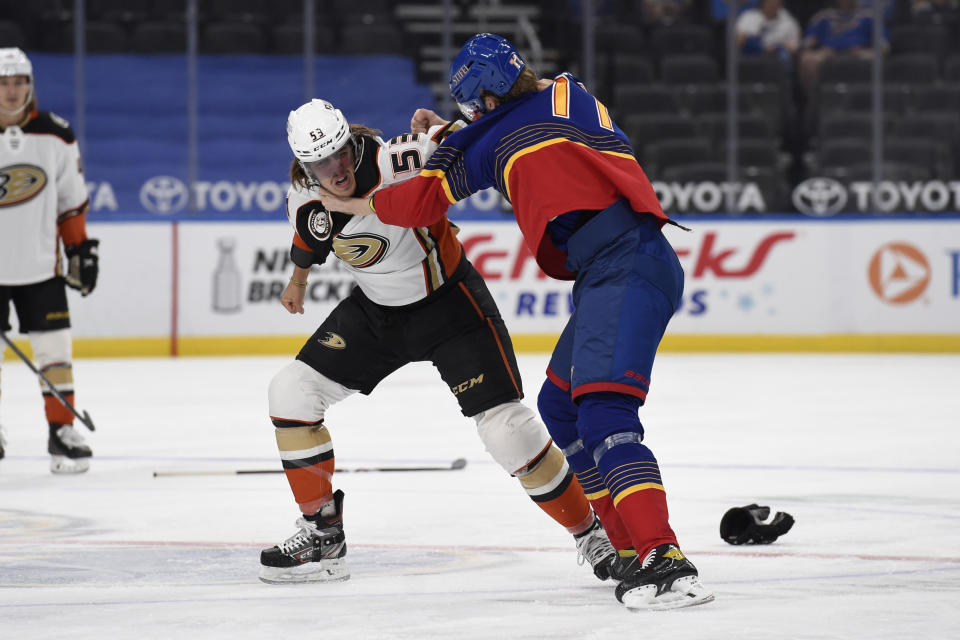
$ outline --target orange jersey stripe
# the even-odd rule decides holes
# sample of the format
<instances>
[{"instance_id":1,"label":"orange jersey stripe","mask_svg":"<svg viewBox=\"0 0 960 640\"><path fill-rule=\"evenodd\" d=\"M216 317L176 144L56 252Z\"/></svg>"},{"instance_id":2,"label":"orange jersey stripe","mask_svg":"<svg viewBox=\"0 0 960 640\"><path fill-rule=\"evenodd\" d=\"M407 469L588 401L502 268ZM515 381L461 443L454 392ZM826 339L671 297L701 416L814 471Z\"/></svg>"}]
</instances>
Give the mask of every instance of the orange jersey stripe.
<instances>
[{"instance_id":1,"label":"orange jersey stripe","mask_svg":"<svg viewBox=\"0 0 960 640\"><path fill-rule=\"evenodd\" d=\"M444 216L440 221L430 225L426 228L437 241L437 250L439 259L443 266L445 279L450 277L455 271L460 261L463 251L462 245L455 235L455 226Z\"/></svg>"},{"instance_id":2,"label":"orange jersey stripe","mask_svg":"<svg viewBox=\"0 0 960 640\"><path fill-rule=\"evenodd\" d=\"M298 233L294 233L293 242L294 246L307 251L312 251L309 245L306 244L299 235Z\"/></svg>"},{"instance_id":3,"label":"orange jersey stripe","mask_svg":"<svg viewBox=\"0 0 960 640\"><path fill-rule=\"evenodd\" d=\"M600 124L604 128L613 131L614 129L611 118L607 109L598 99L596 102Z\"/></svg>"},{"instance_id":4,"label":"orange jersey stripe","mask_svg":"<svg viewBox=\"0 0 960 640\"><path fill-rule=\"evenodd\" d=\"M566 78L561 76L554 81L552 89L553 93L553 115L559 117L569 118L570 110L570 102L569 89Z\"/></svg>"},{"instance_id":5,"label":"orange jersey stripe","mask_svg":"<svg viewBox=\"0 0 960 640\"><path fill-rule=\"evenodd\" d=\"M64 218L58 224L58 228L59 234L63 240L64 244L68 246L81 244L87 237L85 224L86 220L85 209L83 212Z\"/></svg>"}]
</instances>

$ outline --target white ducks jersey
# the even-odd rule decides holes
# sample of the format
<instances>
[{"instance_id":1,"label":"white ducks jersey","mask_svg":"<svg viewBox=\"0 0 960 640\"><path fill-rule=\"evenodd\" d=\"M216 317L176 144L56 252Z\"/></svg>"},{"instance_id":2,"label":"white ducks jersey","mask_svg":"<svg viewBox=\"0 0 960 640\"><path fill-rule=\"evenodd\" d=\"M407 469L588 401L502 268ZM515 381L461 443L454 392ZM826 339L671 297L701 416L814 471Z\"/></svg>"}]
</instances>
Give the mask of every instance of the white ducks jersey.
<instances>
[{"instance_id":1,"label":"white ducks jersey","mask_svg":"<svg viewBox=\"0 0 960 640\"><path fill-rule=\"evenodd\" d=\"M287 195L287 216L296 231L291 256L294 263L304 268L323 263L330 253L334 254L353 275L364 294L375 303L387 306L402 306L421 300L450 280L464 256L462 246L455 236L455 229L446 217L429 227L406 228L384 224L376 215L354 216L338 212L326 212L314 191L293 185ZM355 196L362 198L381 188L415 177L438 145L444 131L435 126L426 134L406 134L385 142L379 138L358 135Z\"/></svg>"},{"instance_id":2,"label":"white ducks jersey","mask_svg":"<svg viewBox=\"0 0 960 640\"><path fill-rule=\"evenodd\" d=\"M60 273L60 241L57 224L86 211L88 196L74 134L66 121L50 112L34 112L24 126L10 126L0 132L0 285L14 285L31 284L49 279Z\"/></svg>"}]
</instances>

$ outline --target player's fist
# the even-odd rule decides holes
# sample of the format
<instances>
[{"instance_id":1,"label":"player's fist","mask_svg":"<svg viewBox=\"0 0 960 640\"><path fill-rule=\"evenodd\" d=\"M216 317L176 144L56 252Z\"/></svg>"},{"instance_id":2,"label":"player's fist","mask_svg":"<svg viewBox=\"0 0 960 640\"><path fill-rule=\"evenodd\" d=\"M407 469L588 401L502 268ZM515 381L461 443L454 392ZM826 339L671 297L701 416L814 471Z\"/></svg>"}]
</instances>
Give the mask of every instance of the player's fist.
<instances>
[{"instance_id":1,"label":"player's fist","mask_svg":"<svg viewBox=\"0 0 960 640\"><path fill-rule=\"evenodd\" d=\"M290 314L304 314L304 304L306 292L306 287L300 284L296 284L291 279L281 297L281 304Z\"/></svg>"},{"instance_id":2,"label":"player's fist","mask_svg":"<svg viewBox=\"0 0 960 640\"><path fill-rule=\"evenodd\" d=\"M437 125L443 125L448 123L443 119L430 109L420 108L415 111L411 120L411 132L416 133L426 133L430 127Z\"/></svg>"},{"instance_id":3,"label":"player's fist","mask_svg":"<svg viewBox=\"0 0 960 640\"><path fill-rule=\"evenodd\" d=\"M99 257L98 252L99 240L93 239L83 240L79 245L71 245L64 248L68 261L68 267L66 277L66 283L71 287L78 290L85 296L92 292L96 286L99 269L98 263Z\"/></svg>"}]
</instances>

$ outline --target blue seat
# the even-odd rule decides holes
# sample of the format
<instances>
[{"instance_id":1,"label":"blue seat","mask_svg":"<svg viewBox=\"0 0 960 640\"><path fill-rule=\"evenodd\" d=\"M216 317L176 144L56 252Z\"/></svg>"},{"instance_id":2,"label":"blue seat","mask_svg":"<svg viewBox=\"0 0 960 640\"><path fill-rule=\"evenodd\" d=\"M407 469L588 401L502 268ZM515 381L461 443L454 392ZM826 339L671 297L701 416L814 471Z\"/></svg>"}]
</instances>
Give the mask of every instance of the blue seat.
<instances>
[{"instance_id":1,"label":"blue seat","mask_svg":"<svg viewBox=\"0 0 960 640\"><path fill-rule=\"evenodd\" d=\"M87 162L103 166L124 167L137 164L146 158L154 162L164 162L174 165L185 165L187 160L187 151L186 138L154 138L127 136L109 138L88 138L84 155Z\"/></svg>"}]
</instances>

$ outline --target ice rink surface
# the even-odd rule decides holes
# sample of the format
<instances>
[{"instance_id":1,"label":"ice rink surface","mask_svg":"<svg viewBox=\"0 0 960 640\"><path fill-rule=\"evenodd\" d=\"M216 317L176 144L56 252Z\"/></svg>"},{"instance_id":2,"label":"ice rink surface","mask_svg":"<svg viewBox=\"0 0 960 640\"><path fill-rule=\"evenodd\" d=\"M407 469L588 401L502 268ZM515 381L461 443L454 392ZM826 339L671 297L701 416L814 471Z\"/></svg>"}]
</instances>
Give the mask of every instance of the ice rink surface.
<instances>
[{"instance_id":1,"label":"ice rink surface","mask_svg":"<svg viewBox=\"0 0 960 640\"><path fill-rule=\"evenodd\" d=\"M629 612L614 600L613 584L597 581L587 567L578 566L572 538L544 515L486 454L473 428L430 365L411 365L389 378L369 397L355 396L327 413L339 466L445 464L460 456L469 460L463 471L340 474L334 482L345 491L345 522L352 578L344 583L274 586L257 581L259 550L293 535L297 510L282 474L154 477L154 471L278 468L273 429L267 417L266 384L288 358L81 360L75 363L78 407L89 411L99 429L88 438L96 454L89 474L57 477L49 473L42 405L35 379L25 366L8 358L4 365L0 419L8 434L7 458L0 462L0 639L243 638L667 639L758 638L959 638L960 623L960 357L896 355L688 355L660 354L647 407L641 410L648 443L660 461L674 528L716 602L673 612ZM794 515L795 529L771 546L732 547L718 537L718 523L726 509L755 501ZM520 357L530 404L543 378L546 356Z\"/></svg>"}]
</instances>

